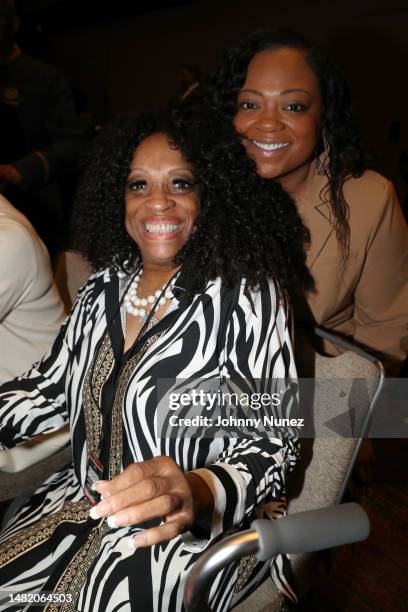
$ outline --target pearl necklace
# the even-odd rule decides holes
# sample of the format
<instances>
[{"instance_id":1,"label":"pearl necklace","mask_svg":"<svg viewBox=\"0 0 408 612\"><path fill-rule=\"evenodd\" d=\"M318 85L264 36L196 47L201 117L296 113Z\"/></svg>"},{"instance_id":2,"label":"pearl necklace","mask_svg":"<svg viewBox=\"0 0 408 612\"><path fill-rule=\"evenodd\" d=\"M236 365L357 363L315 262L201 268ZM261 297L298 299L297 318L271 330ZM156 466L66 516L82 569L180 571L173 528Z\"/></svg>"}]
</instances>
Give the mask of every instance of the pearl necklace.
<instances>
[{"instance_id":1,"label":"pearl necklace","mask_svg":"<svg viewBox=\"0 0 408 612\"><path fill-rule=\"evenodd\" d=\"M132 315L140 317L144 321L147 317L150 311L159 309L162 306L169 300L173 299L173 294L172 289L176 280L174 277L170 284L165 283L161 289L156 290L154 294L150 295L146 298L140 298L137 293L137 290L143 270L140 270L130 285L128 290L124 298L124 305L127 312Z\"/></svg>"}]
</instances>

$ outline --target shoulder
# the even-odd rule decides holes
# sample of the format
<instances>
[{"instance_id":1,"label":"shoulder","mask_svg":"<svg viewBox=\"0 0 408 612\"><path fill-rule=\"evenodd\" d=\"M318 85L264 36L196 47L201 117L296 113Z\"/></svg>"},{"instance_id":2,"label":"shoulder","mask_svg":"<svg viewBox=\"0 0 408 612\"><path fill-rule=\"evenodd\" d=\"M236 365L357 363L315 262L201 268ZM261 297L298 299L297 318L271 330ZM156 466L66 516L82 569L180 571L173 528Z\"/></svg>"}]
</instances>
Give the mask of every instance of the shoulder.
<instances>
[{"instance_id":1,"label":"shoulder","mask_svg":"<svg viewBox=\"0 0 408 612\"><path fill-rule=\"evenodd\" d=\"M384 241L384 249L389 248L390 235L395 245L407 245L407 228L403 216L402 209L398 200L393 184L383 176L373 171L366 171L360 178L347 180L348 187L344 191L344 195L349 207L349 224L351 232L351 239L356 251L361 251L363 244L368 249L375 239L377 244Z\"/></svg>"},{"instance_id":2,"label":"shoulder","mask_svg":"<svg viewBox=\"0 0 408 612\"><path fill-rule=\"evenodd\" d=\"M44 245L27 219L1 198L0 203L0 282L3 293L7 291L12 298L14 305L21 302L33 303L43 299L51 291L55 291L52 271L48 253Z\"/></svg>"},{"instance_id":3,"label":"shoulder","mask_svg":"<svg viewBox=\"0 0 408 612\"><path fill-rule=\"evenodd\" d=\"M390 200L392 201L396 199L394 187L390 181L380 174L372 170L366 170L360 177L354 178L352 177L346 180L343 186L343 192L346 200L350 207L354 206L358 206L363 209L368 206L373 210L381 211L387 205Z\"/></svg>"},{"instance_id":4,"label":"shoulder","mask_svg":"<svg viewBox=\"0 0 408 612\"><path fill-rule=\"evenodd\" d=\"M98 270L90 275L84 284L80 288L77 295L77 302L84 304L91 302L97 298L105 292L108 285L114 281L117 282L118 278L117 274L108 268Z\"/></svg>"},{"instance_id":5,"label":"shoulder","mask_svg":"<svg viewBox=\"0 0 408 612\"><path fill-rule=\"evenodd\" d=\"M23 53L16 61L16 65L14 69L14 74L20 74L24 89L35 91L37 94L42 93L51 95L67 88L66 79L60 70L55 67L29 55Z\"/></svg>"},{"instance_id":6,"label":"shoulder","mask_svg":"<svg viewBox=\"0 0 408 612\"><path fill-rule=\"evenodd\" d=\"M84 330L86 325L94 326L106 310L106 302L105 295L106 287L110 282L110 271L107 269L102 269L91 274L84 284L79 288L69 316L65 323L68 329L67 334L67 340L69 344L73 346L77 341L77 330Z\"/></svg>"},{"instance_id":7,"label":"shoulder","mask_svg":"<svg viewBox=\"0 0 408 612\"><path fill-rule=\"evenodd\" d=\"M343 193L349 208L349 223L352 233L359 239L366 235L368 241L375 236L381 227L396 227L402 225L397 231L403 231L404 225L401 221L402 213L395 190L391 182L375 171L366 170L361 177L348 179L344 184Z\"/></svg>"},{"instance_id":8,"label":"shoulder","mask_svg":"<svg viewBox=\"0 0 408 612\"><path fill-rule=\"evenodd\" d=\"M245 316L259 316L267 313L271 314L279 305L281 301L279 292L276 283L271 279L265 282L259 287L251 288L247 279L243 278L232 286L225 286L220 278L208 282L205 292L211 299L221 303L222 318L238 312Z\"/></svg>"},{"instance_id":9,"label":"shoulder","mask_svg":"<svg viewBox=\"0 0 408 612\"><path fill-rule=\"evenodd\" d=\"M252 318L269 320L274 317L282 305L281 295L275 282L270 279L262 283L260 287L250 288L248 281L244 278L239 285L235 289L236 300L235 301L235 310L241 312L245 318Z\"/></svg>"},{"instance_id":10,"label":"shoulder","mask_svg":"<svg viewBox=\"0 0 408 612\"><path fill-rule=\"evenodd\" d=\"M33 77L42 77L46 79L52 79L61 75L60 71L55 67L51 65L44 62L37 58L23 52L16 60L16 65L21 70L25 72L29 72Z\"/></svg>"},{"instance_id":11,"label":"shoulder","mask_svg":"<svg viewBox=\"0 0 408 612\"><path fill-rule=\"evenodd\" d=\"M45 248L29 221L8 202L4 198L0 196L0 241L1 257L3 261L8 260L12 260L14 269L19 263L28 268L40 258L46 257Z\"/></svg>"}]
</instances>

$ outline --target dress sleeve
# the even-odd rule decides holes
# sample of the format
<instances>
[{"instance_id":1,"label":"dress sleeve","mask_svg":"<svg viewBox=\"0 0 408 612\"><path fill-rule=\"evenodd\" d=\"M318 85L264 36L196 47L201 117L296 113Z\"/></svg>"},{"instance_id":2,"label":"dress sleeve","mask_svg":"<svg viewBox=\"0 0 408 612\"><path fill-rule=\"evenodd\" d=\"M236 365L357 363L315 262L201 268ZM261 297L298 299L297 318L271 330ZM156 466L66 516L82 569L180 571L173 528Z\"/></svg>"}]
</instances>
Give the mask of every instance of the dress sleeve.
<instances>
[{"instance_id":1,"label":"dress sleeve","mask_svg":"<svg viewBox=\"0 0 408 612\"><path fill-rule=\"evenodd\" d=\"M271 282L264 290L257 292L249 291L243 287L227 329L225 346L221 359L221 373L229 389L239 389L254 400L259 400L261 393L271 397L279 397L279 403L253 410L249 406L246 411L251 418L270 419L288 418L287 427L281 427L282 422L277 420L278 427L253 426L252 437L226 436L220 440L221 448L217 460L204 468L193 470L208 484L214 499L214 509L211 525L211 537L203 545L207 545L211 540L231 527L241 524L245 518L255 518L255 509L266 501L279 500L278 506L285 494L285 475L296 463L299 452L298 434L295 424L298 408L296 373L291 344L286 307L277 299L275 287ZM284 501L280 507L284 513Z\"/></svg>"},{"instance_id":2,"label":"dress sleeve","mask_svg":"<svg viewBox=\"0 0 408 612\"><path fill-rule=\"evenodd\" d=\"M392 184L387 181L382 197L382 208L377 222L373 228L367 248L365 264L355 294L355 307L354 314L355 328L354 339L381 358L389 374L398 375L400 365L407 355L408 339L408 230Z\"/></svg>"},{"instance_id":3,"label":"dress sleeve","mask_svg":"<svg viewBox=\"0 0 408 612\"><path fill-rule=\"evenodd\" d=\"M0 386L0 449L12 448L17 444L40 434L50 433L59 429L68 421L68 416L65 397L65 384L68 369L82 337L82 333L89 317L90 305L93 284L90 280L80 292L71 314L63 324L49 352L24 375Z\"/></svg>"}]
</instances>

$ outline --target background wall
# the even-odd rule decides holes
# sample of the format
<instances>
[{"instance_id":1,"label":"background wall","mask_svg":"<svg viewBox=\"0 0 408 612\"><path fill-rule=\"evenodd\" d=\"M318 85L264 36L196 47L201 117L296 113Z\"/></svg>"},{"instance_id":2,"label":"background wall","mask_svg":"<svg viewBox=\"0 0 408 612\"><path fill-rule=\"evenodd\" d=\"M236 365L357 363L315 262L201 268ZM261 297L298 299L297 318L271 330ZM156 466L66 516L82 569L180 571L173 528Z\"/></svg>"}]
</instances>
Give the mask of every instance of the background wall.
<instances>
[{"instance_id":1,"label":"background wall","mask_svg":"<svg viewBox=\"0 0 408 612\"><path fill-rule=\"evenodd\" d=\"M42 37L41 54L45 60L59 66L69 78L72 85L86 91L89 102L89 110L99 122L103 123L122 113L163 108L174 91L177 68L184 63L197 63L208 73L218 61L224 49L233 44L249 31L262 27L288 27L299 30L330 50L347 75L352 87L356 112L363 136L375 156L379 168L397 184L401 195L407 191L398 171L398 157L408 144L408 0L364 0L360 1L284 0L202 0L180 6L159 9L143 14L91 24L81 27L64 28L61 23L55 32L48 30ZM81 23L80 9L76 5L75 10L76 23Z\"/></svg>"}]
</instances>

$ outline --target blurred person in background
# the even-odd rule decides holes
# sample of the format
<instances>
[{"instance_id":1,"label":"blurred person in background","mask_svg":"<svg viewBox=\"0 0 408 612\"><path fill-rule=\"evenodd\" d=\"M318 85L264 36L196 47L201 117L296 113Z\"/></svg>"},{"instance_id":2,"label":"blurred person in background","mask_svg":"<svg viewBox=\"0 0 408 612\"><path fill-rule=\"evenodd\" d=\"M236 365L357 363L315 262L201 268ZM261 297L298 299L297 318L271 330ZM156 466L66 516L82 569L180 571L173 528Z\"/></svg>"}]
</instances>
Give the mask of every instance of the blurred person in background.
<instances>
[{"instance_id":1,"label":"blurred person in background","mask_svg":"<svg viewBox=\"0 0 408 612\"><path fill-rule=\"evenodd\" d=\"M195 65L187 65L187 64L180 67L177 78L178 86L178 92L172 99L170 103L170 107L184 108L198 104L202 101L201 71L199 67Z\"/></svg>"},{"instance_id":2,"label":"blurred person in background","mask_svg":"<svg viewBox=\"0 0 408 612\"><path fill-rule=\"evenodd\" d=\"M64 316L64 311L61 300L54 282L48 253L29 221L0 194L0 376L0 384L26 372L49 348L54 340ZM21 459L27 455L16 449L0 452L0 468L15 471L21 468ZM44 457L45 445L36 445L30 452L33 464L39 452Z\"/></svg>"},{"instance_id":3,"label":"blurred person in background","mask_svg":"<svg viewBox=\"0 0 408 612\"><path fill-rule=\"evenodd\" d=\"M61 73L55 68L22 52L13 41L20 25L13 0L0 0L0 190L32 223L49 250L53 258L60 245L64 221L73 191L72 183L75 177L77 153L86 130L77 117L73 97Z\"/></svg>"}]
</instances>

